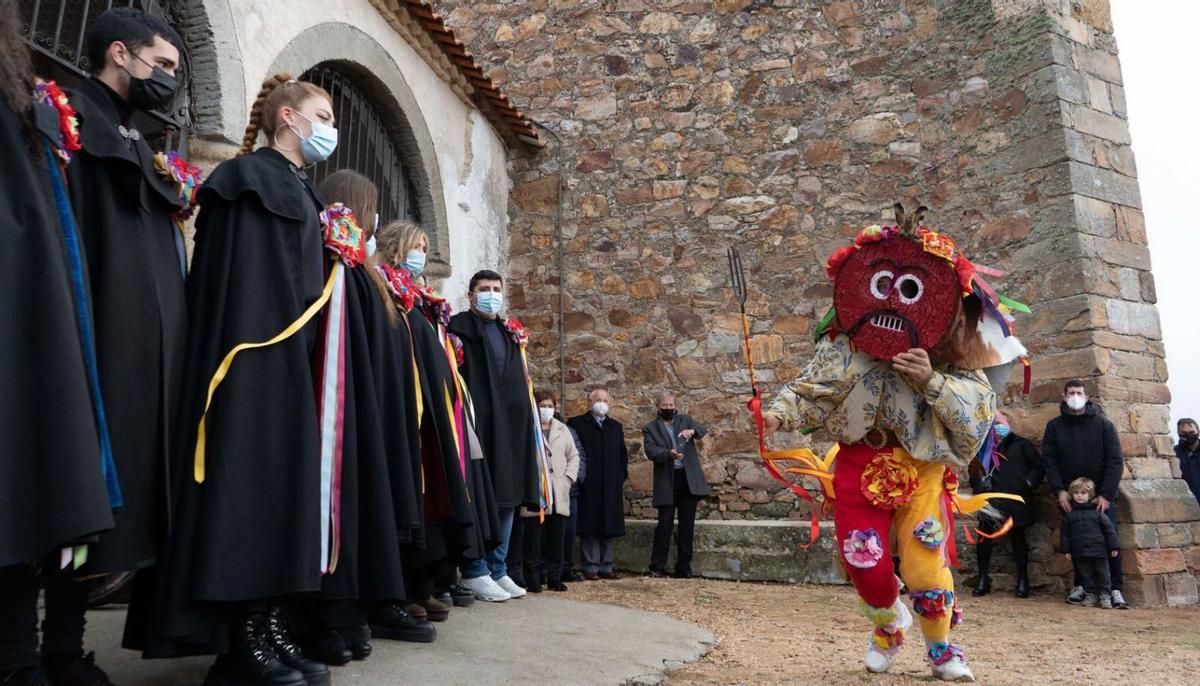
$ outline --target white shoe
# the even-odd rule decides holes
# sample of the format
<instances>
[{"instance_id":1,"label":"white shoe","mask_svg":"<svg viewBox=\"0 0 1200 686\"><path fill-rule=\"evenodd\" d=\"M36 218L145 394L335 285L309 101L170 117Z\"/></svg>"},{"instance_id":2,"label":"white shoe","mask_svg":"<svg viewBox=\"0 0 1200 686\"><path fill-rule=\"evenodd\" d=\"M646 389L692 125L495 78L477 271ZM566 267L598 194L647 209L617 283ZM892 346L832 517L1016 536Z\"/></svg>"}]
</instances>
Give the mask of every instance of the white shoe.
<instances>
[{"instance_id":1,"label":"white shoe","mask_svg":"<svg viewBox=\"0 0 1200 686\"><path fill-rule=\"evenodd\" d=\"M494 582L512 598L520 598L526 595L527 591L518 585L507 575Z\"/></svg>"},{"instance_id":2,"label":"white shoe","mask_svg":"<svg viewBox=\"0 0 1200 686\"><path fill-rule=\"evenodd\" d=\"M941 665L933 665L932 670L933 676L943 681L964 682L975 682L975 678L972 672L965 662L957 658L954 658L949 661Z\"/></svg>"},{"instance_id":3,"label":"white shoe","mask_svg":"<svg viewBox=\"0 0 1200 686\"><path fill-rule=\"evenodd\" d=\"M964 657L960 648L952 645L951 647L956 653L942 664L934 664L930 658L932 673L934 677L943 681L962 682L974 682L975 678ZM927 648L931 645L927 640L926 642Z\"/></svg>"},{"instance_id":4,"label":"white shoe","mask_svg":"<svg viewBox=\"0 0 1200 686\"><path fill-rule=\"evenodd\" d=\"M469 579L464 578L461 584L470 589L477 599L488 602L502 602L510 599L512 596L508 593L489 576L483 576Z\"/></svg>"},{"instance_id":5,"label":"white shoe","mask_svg":"<svg viewBox=\"0 0 1200 686\"><path fill-rule=\"evenodd\" d=\"M864 658L864 665L867 671L874 673L883 673L888 671L899 651L900 645L889 651L882 650L875 644L873 639L869 639L871 644ZM898 617L894 627L900 632L902 636L906 633L913 623L913 618L906 605L897 598L894 607Z\"/></svg>"}]
</instances>

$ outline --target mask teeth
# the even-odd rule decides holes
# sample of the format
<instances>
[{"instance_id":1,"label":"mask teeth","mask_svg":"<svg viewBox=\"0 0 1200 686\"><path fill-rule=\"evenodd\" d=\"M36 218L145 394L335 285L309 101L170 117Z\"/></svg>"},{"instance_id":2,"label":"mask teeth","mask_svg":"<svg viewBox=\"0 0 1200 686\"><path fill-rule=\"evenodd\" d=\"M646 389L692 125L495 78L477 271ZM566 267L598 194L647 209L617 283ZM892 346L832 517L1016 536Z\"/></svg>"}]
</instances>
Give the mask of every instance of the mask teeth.
<instances>
[{"instance_id":1,"label":"mask teeth","mask_svg":"<svg viewBox=\"0 0 1200 686\"><path fill-rule=\"evenodd\" d=\"M898 317L890 315L875 315L870 321L872 325L892 331L899 332L904 332L904 325L902 320Z\"/></svg>"}]
</instances>

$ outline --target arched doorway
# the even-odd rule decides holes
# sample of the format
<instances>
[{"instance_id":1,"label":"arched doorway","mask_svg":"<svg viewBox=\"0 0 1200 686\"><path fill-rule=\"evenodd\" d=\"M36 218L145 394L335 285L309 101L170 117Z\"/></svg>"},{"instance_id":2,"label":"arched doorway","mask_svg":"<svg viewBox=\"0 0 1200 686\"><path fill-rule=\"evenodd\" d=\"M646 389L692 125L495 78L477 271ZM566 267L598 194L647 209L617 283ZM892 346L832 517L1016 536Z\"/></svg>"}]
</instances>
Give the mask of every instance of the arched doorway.
<instances>
[{"instance_id":1,"label":"arched doorway","mask_svg":"<svg viewBox=\"0 0 1200 686\"><path fill-rule=\"evenodd\" d=\"M318 181L339 169L353 169L373 181L380 192L380 224L399 219L420 223L420 212L412 179L399 146L401 135L376 107L367 93L358 86L349 70L341 68L336 60L318 63L300 77L326 89L331 95L339 136L338 146L330 159L316 165L313 174Z\"/></svg>"}]
</instances>

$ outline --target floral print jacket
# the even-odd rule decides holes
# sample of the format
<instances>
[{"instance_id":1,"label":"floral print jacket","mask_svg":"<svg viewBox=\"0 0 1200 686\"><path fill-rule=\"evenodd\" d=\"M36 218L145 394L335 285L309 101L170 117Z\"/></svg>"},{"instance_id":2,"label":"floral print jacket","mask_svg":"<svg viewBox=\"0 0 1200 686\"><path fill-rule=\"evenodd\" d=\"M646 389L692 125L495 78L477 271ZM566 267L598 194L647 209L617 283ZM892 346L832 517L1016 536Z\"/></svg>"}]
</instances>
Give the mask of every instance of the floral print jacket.
<instances>
[{"instance_id":1,"label":"floral print jacket","mask_svg":"<svg viewBox=\"0 0 1200 686\"><path fill-rule=\"evenodd\" d=\"M924 391L917 390L886 361L855 351L845 335L823 338L817 345L813 360L798 379L784 387L767 410L781 420L781 430L792 431L802 428L823 428L836 440L846 443L859 443L875 425L891 431L914 459L963 468L978 451L988 435L996 409L995 395L985 375L980 370L964 370L948 367L935 368L933 378Z\"/></svg>"}]
</instances>

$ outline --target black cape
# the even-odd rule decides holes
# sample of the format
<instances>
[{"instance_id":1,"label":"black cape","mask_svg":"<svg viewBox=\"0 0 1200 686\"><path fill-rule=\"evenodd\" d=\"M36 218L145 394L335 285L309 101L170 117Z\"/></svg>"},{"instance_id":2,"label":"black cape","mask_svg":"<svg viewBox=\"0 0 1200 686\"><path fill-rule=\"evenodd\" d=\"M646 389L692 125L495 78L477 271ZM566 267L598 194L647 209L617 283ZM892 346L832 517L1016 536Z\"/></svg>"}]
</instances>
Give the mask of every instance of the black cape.
<instances>
[{"instance_id":1,"label":"black cape","mask_svg":"<svg viewBox=\"0 0 1200 686\"><path fill-rule=\"evenodd\" d=\"M96 345L102 393L110 399L105 408L125 506L115 517L116 527L91 548L86 572L135 570L152 563L168 525L168 446L179 394L186 326L182 240L170 216L182 206L176 188L155 170L152 151L144 139L123 136L118 127L127 124L128 110L99 80L87 79L70 99L78 112L83 149L76 153L68 168L71 200L86 249L96 327Z\"/></svg>"},{"instance_id":2,"label":"black cape","mask_svg":"<svg viewBox=\"0 0 1200 686\"><path fill-rule=\"evenodd\" d=\"M171 538L154 584L136 587L126 634L126 647L143 649L148 657L225 651L227 647L226 603L315 591L321 588L320 481L319 433L312 364L321 317L314 317L298 333L273 346L245 351L235 359L207 414L206 481L198 485L192 476L196 433L210 380L227 352L239 343L267 341L293 322L322 294L326 256L318 214L323 205L306 175L275 150L265 148L220 164L201 189L192 270L188 285L189 326L183 406L174 472L177 507Z\"/></svg>"},{"instance_id":3,"label":"black cape","mask_svg":"<svg viewBox=\"0 0 1200 686\"><path fill-rule=\"evenodd\" d=\"M429 564L444 558L460 559L481 557L484 543L476 505L487 505L487 493L478 493L479 503L473 503L470 447L464 443L460 448L454 420L454 407L457 400L456 380L438 331L418 302L406 315L406 323L412 339L412 355L419 371L423 403L420 427L422 460L425 485L426 544L414 561L419 564Z\"/></svg>"},{"instance_id":4,"label":"black cape","mask_svg":"<svg viewBox=\"0 0 1200 686\"><path fill-rule=\"evenodd\" d=\"M406 418L414 409L405 401L405 384L412 388L411 365L406 375L394 350L396 343L382 298L367 270L374 268L364 264L346 271L346 377L343 455L341 478L341 542L337 570L322 580L321 599L399 600L406 597L399 531L404 531L406 541L411 539L411 532L420 525L418 492L413 477L414 458Z\"/></svg>"},{"instance_id":5,"label":"black cape","mask_svg":"<svg viewBox=\"0 0 1200 686\"><path fill-rule=\"evenodd\" d=\"M611 418L605 418L602 429L589 412L569 419L568 426L575 430L586 453L588 462L587 477L580 489L577 533L581 536L610 537L623 536L625 532L624 509L624 484L628 477L628 453L622 424Z\"/></svg>"},{"instance_id":6,"label":"black cape","mask_svg":"<svg viewBox=\"0 0 1200 686\"><path fill-rule=\"evenodd\" d=\"M0 243L0 382L0 533L0 567L27 562L53 551L57 547L111 528L113 522L102 470L97 425L85 366L70 266L48 175L44 137L22 121L26 113L17 114L0 99L0 148L7 152L0 168L0 226L6 227ZM48 108L49 133L57 139L57 113Z\"/></svg>"},{"instance_id":7,"label":"black cape","mask_svg":"<svg viewBox=\"0 0 1200 686\"><path fill-rule=\"evenodd\" d=\"M464 347L464 360L461 370L474 404L477 432L490 469L497 506L504 509L520 506L539 508L541 495L538 469L535 454L533 415L520 348L505 332L505 339L508 350L506 364L500 369L486 336L484 326L501 326L500 320L487 320L469 311L451 317L449 330L461 339Z\"/></svg>"}]
</instances>

